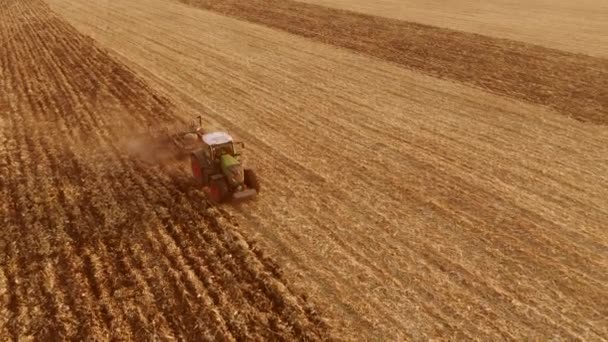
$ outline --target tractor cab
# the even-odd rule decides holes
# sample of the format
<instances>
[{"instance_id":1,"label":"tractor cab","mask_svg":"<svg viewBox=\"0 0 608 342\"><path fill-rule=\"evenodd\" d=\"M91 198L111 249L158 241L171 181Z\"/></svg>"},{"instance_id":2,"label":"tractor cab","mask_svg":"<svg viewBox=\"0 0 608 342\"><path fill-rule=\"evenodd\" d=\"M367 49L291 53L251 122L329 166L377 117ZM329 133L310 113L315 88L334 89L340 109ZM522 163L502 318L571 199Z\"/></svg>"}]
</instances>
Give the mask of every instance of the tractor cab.
<instances>
[{"instance_id":1,"label":"tractor cab","mask_svg":"<svg viewBox=\"0 0 608 342\"><path fill-rule=\"evenodd\" d=\"M204 152L210 160L218 161L222 155L227 154L234 157L238 159L238 156L241 154L235 149L235 144L242 145L244 144L240 143L235 143L230 135L224 132L211 132L209 133L204 133L201 137L208 150Z\"/></svg>"}]
</instances>

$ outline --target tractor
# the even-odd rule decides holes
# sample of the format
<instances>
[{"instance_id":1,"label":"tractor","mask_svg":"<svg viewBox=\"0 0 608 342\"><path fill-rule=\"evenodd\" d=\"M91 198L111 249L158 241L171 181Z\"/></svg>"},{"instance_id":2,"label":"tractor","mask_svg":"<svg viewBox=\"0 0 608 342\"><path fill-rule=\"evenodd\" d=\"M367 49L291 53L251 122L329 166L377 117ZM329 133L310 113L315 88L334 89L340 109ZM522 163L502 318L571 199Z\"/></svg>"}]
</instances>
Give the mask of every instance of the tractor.
<instances>
[{"instance_id":1,"label":"tractor","mask_svg":"<svg viewBox=\"0 0 608 342\"><path fill-rule=\"evenodd\" d=\"M202 187L210 200L215 203L242 201L253 198L260 192L260 185L254 170L248 168L244 168L241 159L241 152L236 148L245 149L244 142L235 142L229 134L221 131L205 132L202 128L202 117L198 116L199 125L191 124L189 129L171 134L164 130L165 138L170 140L178 149L180 155L189 157L192 173L196 184Z\"/></svg>"}]
</instances>

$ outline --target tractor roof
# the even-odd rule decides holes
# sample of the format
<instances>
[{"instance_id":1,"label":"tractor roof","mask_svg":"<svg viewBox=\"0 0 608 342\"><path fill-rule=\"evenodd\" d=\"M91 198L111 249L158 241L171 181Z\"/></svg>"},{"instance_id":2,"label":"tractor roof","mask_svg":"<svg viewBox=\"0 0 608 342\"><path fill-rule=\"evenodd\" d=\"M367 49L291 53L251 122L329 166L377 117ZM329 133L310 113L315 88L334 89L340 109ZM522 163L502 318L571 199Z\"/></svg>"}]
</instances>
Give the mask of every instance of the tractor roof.
<instances>
[{"instance_id":1,"label":"tractor roof","mask_svg":"<svg viewBox=\"0 0 608 342\"><path fill-rule=\"evenodd\" d=\"M224 132L211 132L203 135L202 138L204 143L211 146L216 145L227 143L233 141L232 137L228 134Z\"/></svg>"}]
</instances>

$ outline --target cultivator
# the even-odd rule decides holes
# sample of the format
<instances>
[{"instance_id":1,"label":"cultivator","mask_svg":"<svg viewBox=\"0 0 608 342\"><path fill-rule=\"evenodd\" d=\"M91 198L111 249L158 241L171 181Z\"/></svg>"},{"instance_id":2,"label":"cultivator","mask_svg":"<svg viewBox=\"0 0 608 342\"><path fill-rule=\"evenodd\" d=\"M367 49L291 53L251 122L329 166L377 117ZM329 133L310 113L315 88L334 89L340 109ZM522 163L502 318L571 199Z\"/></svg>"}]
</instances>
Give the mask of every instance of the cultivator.
<instances>
[{"instance_id":1,"label":"cultivator","mask_svg":"<svg viewBox=\"0 0 608 342\"><path fill-rule=\"evenodd\" d=\"M202 117L198 116L198 124L193 120L187 128L172 132L166 127L158 129L149 126L149 132L152 137L163 144L170 144L175 147L180 157L189 157L193 176L198 185L202 187L212 202L218 203L232 201L240 201L250 199L256 196L260 190L259 182L255 173L252 169L244 168L240 159L241 154L236 147L244 148L244 144L240 142L234 142L229 134L221 131L205 132L202 127Z\"/></svg>"},{"instance_id":2,"label":"cultivator","mask_svg":"<svg viewBox=\"0 0 608 342\"><path fill-rule=\"evenodd\" d=\"M172 146L180 157L185 157L196 150L203 147L202 140L200 139L204 133L202 126L202 118L199 116L198 126L195 120L191 121L188 127L177 130L170 131L168 127L164 126L160 128L157 128L149 124L148 131L153 140L164 146Z\"/></svg>"}]
</instances>

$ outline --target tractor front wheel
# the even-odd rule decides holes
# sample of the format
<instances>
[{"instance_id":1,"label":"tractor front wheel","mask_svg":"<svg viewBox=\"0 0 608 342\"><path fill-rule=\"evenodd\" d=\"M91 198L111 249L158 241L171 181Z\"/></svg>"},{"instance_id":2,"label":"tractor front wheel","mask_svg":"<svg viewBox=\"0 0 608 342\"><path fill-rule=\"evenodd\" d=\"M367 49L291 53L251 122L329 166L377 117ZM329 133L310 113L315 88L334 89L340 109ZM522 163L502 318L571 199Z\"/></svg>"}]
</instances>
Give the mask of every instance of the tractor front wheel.
<instances>
[{"instance_id":1,"label":"tractor front wheel","mask_svg":"<svg viewBox=\"0 0 608 342\"><path fill-rule=\"evenodd\" d=\"M244 172L244 181L245 185L249 188L255 189L258 194L260 191L260 186L259 181L255 173L252 169L245 169Z\"/></svg>"}]
</instances>

